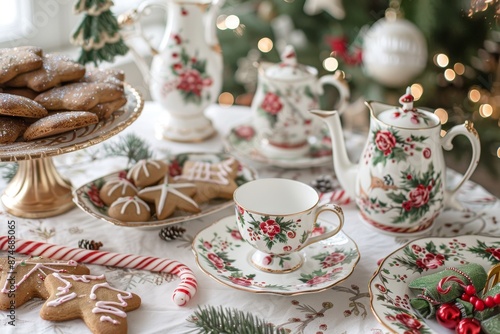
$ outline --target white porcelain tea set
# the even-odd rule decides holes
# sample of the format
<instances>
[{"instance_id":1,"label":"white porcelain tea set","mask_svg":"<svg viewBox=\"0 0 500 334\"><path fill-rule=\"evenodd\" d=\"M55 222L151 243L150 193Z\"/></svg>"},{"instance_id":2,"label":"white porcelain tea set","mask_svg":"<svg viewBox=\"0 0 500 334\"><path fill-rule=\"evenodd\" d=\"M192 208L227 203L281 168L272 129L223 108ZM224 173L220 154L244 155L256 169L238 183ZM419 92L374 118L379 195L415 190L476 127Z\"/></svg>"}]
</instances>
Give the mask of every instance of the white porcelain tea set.
<instances>
[{"instance_id":1,"label":"white porcelain tea set","mask_svg":"<svg viewBox=\"0 0 500 334\"><path fill-rule=\"evenodd\" d=\"M414 107L414 98L409 89L400 99L400 107L377 102L366 102L370 112L370 127L367 140L357 166L348 159L340 117L349 106L350 93L348 84L340 72L319 77L317 69L298 63L294 48L288 45L281 54L281 61L277 63L262 63L259 68L258 85L251 107L254 148L270 159L294 162L304 158L310 150L311 139L323 131L329 134L335 174L340 184L355 201L363 221L376 230L386 234L412 236L426 232L431 228L435 219L445 207L461 207L453 196L470 177L478 163L480 154L479 138L471 123L455 126L442 135L440 119L430 110ZM326 238L349 239L342 258L348 273L340 274L333 269L324 271L325 289L349 275L360 256L355 244L341 232L344 218L340 207L333 205L318 205L318 196L315 190L297 181L273 179L260 179L245 184L235 191L236 216L216 223L198 234L193 245L199 266L208 274L226 284L251 291L291 294L318 290L318 286L304 290L300 277L307 277L309 271L318 269L311 260L304 266L304 253L320 244ZM149 82L152 97L164 107L166 120L159 125L161 134L166 139L184 142L202 141L216 132L203 110L216 99L222 84L222 59L215 32L215 18L223 0L176 0L171 1L146 1L127 18L140 30L140 18L153 5L166 7L168 15L167 24L162 41L149 68L139 56L138 62ZM463 134L470 141L472 148L471 162L461 181L451 191L446 184L446 169L442 149L451 150L453 137ZM230 239L232 245L238 243L241 248L225 249L232 258L220 259L203 242L213 237ZM326 85L332 85L338 92L339 97L334 111L317 110ZM313 236L319 215L326 210L337 215L338 223L319 236ZM220 270L229 263L243 267L240 276L231 276L231 271ZM276 290L276 273L294 280ZM249 259L241 259L239 253L245 248ZM260 287L250 283L259 274ZM321 259L328 262L335 259Z\"/></svg>"}]
</instances>

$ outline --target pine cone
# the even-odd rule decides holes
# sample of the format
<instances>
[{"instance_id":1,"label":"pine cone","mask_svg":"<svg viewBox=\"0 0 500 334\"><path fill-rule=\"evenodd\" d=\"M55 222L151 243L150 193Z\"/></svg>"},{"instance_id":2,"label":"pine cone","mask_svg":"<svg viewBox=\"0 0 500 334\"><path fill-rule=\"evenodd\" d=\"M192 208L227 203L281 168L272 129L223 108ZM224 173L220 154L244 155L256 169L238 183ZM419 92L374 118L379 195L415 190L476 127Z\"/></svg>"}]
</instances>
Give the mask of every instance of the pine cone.
<instances>
[{"instance_id":1,"label":"pine cone","mask_svg":"<svg viewBox=\"0 0 500 334\"><path fill-rule=\"evenodd\" d=\"M174 240L183 235L183 233L187 230L179 226L174 226L167 226L161 229L162 230L158 233L161 239L166 241L170 241Z\"/></svg>"},{"instance_id":2,"label":"pine cone","mask_svg":"<svg viewBox=\"0 0 500 334\"><path fill-rule=\"evenodd\" d=\"M98 249L104 245L100 242L97 242L93 240L90 241L85 239L83 239L78 242L78 247L81 248L91 250L100 250Z\"/></svg>"},{"instance_id":3,"label":"pine cone","mask_svg":"<svg viewBox=\"0 0 500 334\"><path fill-rule=\"evenodd\" d=\"M324 193L328 192L333 190L333 179L331 176L327 175L321 175L316 179L311 182L311 186L318 190L319 192Z\"/></svg>"}]
</instances>

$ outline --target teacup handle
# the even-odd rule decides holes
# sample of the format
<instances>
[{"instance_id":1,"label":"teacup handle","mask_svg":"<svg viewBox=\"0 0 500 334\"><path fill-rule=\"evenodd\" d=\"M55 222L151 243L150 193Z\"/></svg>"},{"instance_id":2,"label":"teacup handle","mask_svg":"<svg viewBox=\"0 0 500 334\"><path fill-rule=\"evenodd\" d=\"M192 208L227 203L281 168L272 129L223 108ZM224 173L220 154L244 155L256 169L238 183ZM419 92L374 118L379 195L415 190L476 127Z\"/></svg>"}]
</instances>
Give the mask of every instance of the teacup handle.
<instances>
[{"instance_id":1,"label":"teacup handle","mask_svg":"<svg viewBox=\"0 0 500 334\"><path fill-rule=\"evenodd\" d=\"M319 79L319 83L320 87L319 95L322 95L324 91L322 86L329 84L335 87L339 91L340 98L336 105L333 109L338 110L341 114L346 110L349 104L350 94L350 89L344 75L343 71L336 71L333 75L329 74L323 76Z\"/></svg>"},{"instance_id":2,"label":"teacup handle","mask_svg":"<svg viewBox=\"0 0 500 334\"><path fill-rule=\"evenodd\" d=\"M338 226L333 230L325 233L318 236L310 237L302 246L302 248L317 242L331 237L335 235L343 228L344 220L344 215L341 207L335 204L328 203L319 206L316 208L315 219L315 225L318 218L321 213L326 211L330 211L336 214L339 220Z\"/></svg>"},{"instance_id":3,"label":"teacup handle","mask_svg":"<svg viewBox=\"0 0 500 334\"><path fill-rule=\"evenodd\" d=\"M455 200L454 195L458 190L471 176L478 164L480 156L481 150L480 142L478 134L474 127L472 122L467 121L462 125L457 125L451 128L441 140L441 144L443 148L449 151L453 148L452 139L458 135L465 135L469 140L472 147L472 155L470 164L463 177L456 187L450 190L445 190L445 206L461 210L464 208Z\"/></svg>"}]
</instances>

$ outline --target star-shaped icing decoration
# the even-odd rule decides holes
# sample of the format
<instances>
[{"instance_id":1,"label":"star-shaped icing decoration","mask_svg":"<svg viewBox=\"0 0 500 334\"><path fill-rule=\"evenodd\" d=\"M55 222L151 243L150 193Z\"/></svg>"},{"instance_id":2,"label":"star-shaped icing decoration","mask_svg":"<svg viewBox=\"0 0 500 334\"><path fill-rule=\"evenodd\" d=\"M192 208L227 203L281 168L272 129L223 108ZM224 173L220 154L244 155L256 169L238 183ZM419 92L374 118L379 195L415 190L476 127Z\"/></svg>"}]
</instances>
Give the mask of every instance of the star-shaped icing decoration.
<instances>
[{"instance_id":1,"label":"star-shaped icing decoration","mask_svg":"<svg viewBox=\"0 0 500 334\"><path fill-rule=\"evenodd\" d=\"M126 316L126 312L135 310L141 305L141 301L140 297L133 293L117 289L109 285L106 281L104 275L97 276L89 275L72 275L56 273L48 276L45 280L45 286L50 295L40 311L40 315L42 319L54 321L63 321L81 318L93 333L105 334L118 333L126 333L128 326Z\"/></svg>"},{"instance_id":2,"label":"star-shaped icing decoration","mask_svg":"<svg viewBox=\"0 0 500 334\"><path fill-rule=\"evenodd\" d=\"M177 209L183 210L188 212L197 213L201 211L197 203L191 197L198 191L195 185L191 183L173 183L169 181L167 177L165 177L164 181L158 185L145 188L139 191L138 196L147 202L154 203L155 205L157 218L160 220L169 217Z\"/></svg>"},{"instance_id":3,"label":"star-shaped icing decoration","mask_svg":"<svg viewBox=\"0 0 500 334\"><path fill-rule=\"evenodd\" d=\"M322 10L326 11L333 17L339 20L345 18L345 12L342 4L342 0L306 0L304 7L304 12L309 15L314 15L319 14Z\"/></svg>"},{"instance_id":4,"label":"star-shaped icing decoration","mask_svg":"<svg viewBox=\"0 0 500 334\"><path fill-rule=\"evenodd\" d=\"M0 310L8 310L12 302L16 308L34 298L41 298L46 299L49 295L44 285L44 281L49 274L56 273L88 274L89 270L86 266L80 265L74 261L58 261L37 257L35 258L28 258L16 261L10 264L6 258L0 258Z\"/></svg>"},{"instance_id":5,"label":"star-shaped icing decoration","mask_svg":"<svg viewBox=\"0 0 500 334\"><path fill-rule=\"evenodd\" d=\"M48 54L43 57L43 63L42 67L36 70L18 75L11 80L6 82L5 85L11 87L27 87L37 92L45 91L58 85L64 82L77 80L83 77L85 73L85 67L73 61L66 56L57 54Z\"/></svg>"},{"instance_id":6,"label":"star-shaped icing decoration","mask_svg":"<svg viewBox=\"0 0 500 334\"><path fill-rule=\"evenodd\" d=\"M38 69L42 67L43 61L41 48L29 46L23 46L21 47L0 49L0 84L4 83L12 79L16 76L20 74Z\"/></svg>"}]
</instances>

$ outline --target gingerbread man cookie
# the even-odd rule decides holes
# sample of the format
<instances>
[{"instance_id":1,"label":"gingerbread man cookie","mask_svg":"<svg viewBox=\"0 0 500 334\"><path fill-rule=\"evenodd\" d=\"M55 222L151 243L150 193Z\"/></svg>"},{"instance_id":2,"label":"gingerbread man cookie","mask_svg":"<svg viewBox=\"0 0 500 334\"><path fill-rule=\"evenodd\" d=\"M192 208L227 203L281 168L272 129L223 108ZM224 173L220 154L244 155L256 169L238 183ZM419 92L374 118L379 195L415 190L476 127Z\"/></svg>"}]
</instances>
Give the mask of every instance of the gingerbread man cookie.
<instances>
[{"instance_id":1,"label":"gingerbread man cookie","mask_svg":"<svg viewBox=\"0 0 500 334\"><path fill-rule=\"evenodd\" d=\"M53 321L63 321L81 318L94 334L103 334L126 333L128 328L126 312L132 311L140 307L141 303L140 297L133 293L120 290L110 286L103 275L98 276L90 275L68 275L60 273L55 273L45 278L45 286L50 295L40 311L40 315L43 319Z\"/></svg>"},{"instance_id":2,"label":"gingerbread man cookie","mask_svg":"<svg viewBox=\"0 0 500 334\"><path fill-rule=\"evenodd\" d=\"M0 258L0 288L0 310L6 310L19 307L28 301L34 298L41 298L46 299L50 296L44 285L44 281L50 274L55 273L89 274L89 270L86 266L81 265L74 261L57 261L40 257L17 260Z\"/></svg>"},{"instance_id":3,"label":"gingerbread man cookie","mask_svg":"<svg viewBox=\"0 0 500 334\"><path fill-rule=\"evenodd\" d=\"M197 189L195 185L191 183L175 183L169 182L168 177L165 177L164 181L158 185L145 188L139 191L138 196L148 202L155 204L157 219L161 220L166 218L173 214L176 209L180 209L192 213L197 213L201 211L198 205L191 197L196 193Z\"/></svg>"},{"instance_id":4,"label":"gingerbread man cookie","mask_svg":"<svg viewBox=\"0 0 500 334\"><path fill-rule=\"evenodd\" d=\"M234 190L238 187L235 181L238 172L239 162L232 157L218 163L212 163L200 161L188 161L183 165L182 174L175 177L176 181L181 180L194 183L198 189L194 197L194 200L199 203L205 202L211 199L217 198L232 199Z\"/></svg>"},{"instance_id":5,"label":"gingerbread man cookie","mask_svg":"<svg viewBox=\"0 0 500 334\"><path fill-rule=\"evenodd\" d=\"M21 47L0 49L0 85L12 79L16 76L20 74L38 69L42 66L43 62L42 53L42 49L34 46L23 46Z\"/></svg>"}]
</instances>

